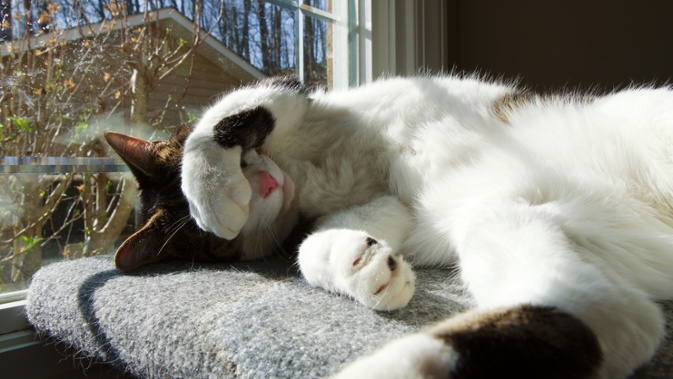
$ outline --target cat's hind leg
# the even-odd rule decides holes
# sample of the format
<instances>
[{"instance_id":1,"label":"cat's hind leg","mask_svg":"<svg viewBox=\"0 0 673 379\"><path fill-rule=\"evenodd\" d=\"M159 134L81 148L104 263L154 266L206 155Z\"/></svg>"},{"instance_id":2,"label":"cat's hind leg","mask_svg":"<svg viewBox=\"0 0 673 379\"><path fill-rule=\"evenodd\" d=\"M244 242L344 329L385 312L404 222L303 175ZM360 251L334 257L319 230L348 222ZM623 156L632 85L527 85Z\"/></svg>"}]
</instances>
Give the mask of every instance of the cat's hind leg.
<instances>
[{"instance_id":1,"label":"cat's hind leg","mask_svg":"<svg viewBox=\"0 0 673 379\"><path fill-rule=\"evenodd\" d=\"M467 378L496 377L543 378L623 378L652 357L663 335L663 317L656 304L642 291L605 275L601 268L583 259L557 220L543 208L529 205L524 202L500 199L492 202L472 202L455 226L445 230L455 244L462 279L476 300L477 308L463 315L446 320L424 332L401 339L346 368L341 377L355 377L357 372L371 373L370 377Z\"/></svg>"},{"instance_id":2,"label":"cat's hind leg","mask_svg":"<svg viewBox=\"0 0 673 379\"><path fill-rule=\"evenodd\" d=\"M492 310L474 310L448 319L434 326L425 332L412 335L393 341L370 356L361 359L346 367L336 378L404 379L411 378L537 378L556 379L579 378L592 378L602 359L600 345L590 329L575 317L552 307L523 305Z\"/></svg>"}]
</instances>

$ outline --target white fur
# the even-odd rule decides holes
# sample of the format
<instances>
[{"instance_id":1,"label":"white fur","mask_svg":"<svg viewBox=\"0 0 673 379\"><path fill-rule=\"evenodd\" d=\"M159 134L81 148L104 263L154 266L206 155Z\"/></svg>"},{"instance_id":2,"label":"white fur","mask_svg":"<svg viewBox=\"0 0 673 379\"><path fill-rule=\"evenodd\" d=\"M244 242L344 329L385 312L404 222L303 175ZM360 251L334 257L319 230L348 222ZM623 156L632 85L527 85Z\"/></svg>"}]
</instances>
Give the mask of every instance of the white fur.
<instances>
[{"instance_id":1,"label":"white fur","mask_svg":"<svg viewBox=\"0 0 673 379\"><path fill-rule=\"evenodd\" d=\"M386 256L400 254L418 266L459 266L461 278L481 308L491 308L528 303L557 306L584 321L598 337L605 359L599 373L600 378L626 378L636 367L651 358L663 334L663 319L653 299L673 298L673 91L666 89L632 89L585 102L570 100L537 101L507 113L508 124L493 115L493 103L516 88L473 78L442 77L407 78L395 78L340 92L316 92L307 98L278 88L246 89L223 98L208 111L186 143L183 167L183 188L199 226L228 238L241 227L248 191L238 172L235 151L218 152L211 135L213 125L225 116L261 105L270 109L278 124L265 143L269 156L296 185L292 205L305 216L320 219L317 229L300 247L299 265L310 284L352 296L370 307L392 309L405 305L413 287L413 274L402 259L392 274L383 262ZM372 254L374 263L362 279L346 279L354 261L367 251L366 236L381 240ZM397 275L403 284L389 301L372 296L372 288ZM279 207L268 204L256 210L276 218ZM397 372L393 361L387 373Z\"/></svg>"},{"instance_id":2,"label":"white fur","mask_svg":"<svg viewBox=\"0 0 673 379\"><path fill-rule=\"evenodd\" d=\"M410 265L399 257L395 257L394 252L384 240L370 246L366 245L368 234L362 231L347 229L328 229L312 233L302 244L299 257L299 267L309 283L334 292L349 295L373 309L386 310L397 309L406 306L413 294L415 279ZM388 266L388 259L394 259L397 266L392 272Z\"/></svg>"},{"instance_id":3,"label":"white fur","mask_svg":"<svg viewBox=\"0 0 673 379\"><path fill-rule=\"evenodd\" d=\"M459 357L453 349L442 342L428 335L422 334L415 334L393 341L367 358L358 360L348 366L332 379L354 379L358 378L377 379L412 379L435 378L445 378L455 367Z\"/></svg>"},{"instance_id":4,"label":"white fur","mask_svg":"<svg viewBox=\"0 0 673 379\"><path fill-rule=\"evenodd\" d=\"M218 145L206 135L193 134L185 145L184 153L191 158L184 160L182 166L182 191L189 199L194 198L203 199L203 202L189 201L190 212L199 227L220 237L231 240L237 236L247 220L249 212L248 205L252 197L251 186L244 176L240 167L241 147L235 147L231 149L225 149Z\"/></svg>"}]
</instances>

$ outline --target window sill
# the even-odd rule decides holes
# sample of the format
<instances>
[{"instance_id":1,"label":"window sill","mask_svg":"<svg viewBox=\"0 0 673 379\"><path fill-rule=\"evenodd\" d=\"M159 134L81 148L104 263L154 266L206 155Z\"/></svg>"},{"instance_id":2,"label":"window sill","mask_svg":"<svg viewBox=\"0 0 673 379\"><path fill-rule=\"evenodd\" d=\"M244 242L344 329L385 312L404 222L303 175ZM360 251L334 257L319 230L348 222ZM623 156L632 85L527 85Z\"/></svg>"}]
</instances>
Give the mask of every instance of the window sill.
<instances>
[{"instance_id":1,"label":"window sill","mask_svg":"<svg viewBox=\"0 0 673 379\"><path fill-rule=\"evenodd\" d=\"M52 343L40 340L26 319L24 311L27 300L18 300L0 305L0 377L7 378L39 379L128 379L132 377L109 366L102 364L93 363L89 360L81 357L73 358L72 352L68 353L65 347ZM25 291L22 292L16 298L25 298ZM8 300L6 296L2 300Z\"/></svg>"},{"instance_id":2,"label":"window sill","mask_svg":"<svg viewBox=\"0 0 673 379\"><path fill-rule=\"evenodd\" d=\"M8 300L12 301L0 305L0 338L1 338L8 334L15 332L23 331L32 328L25 318L24 309L27 302L25 299L25 291L21 291L4 296L3 300ZM0 344L0 352L5 347Z\"/></svg>"}]
</instances>

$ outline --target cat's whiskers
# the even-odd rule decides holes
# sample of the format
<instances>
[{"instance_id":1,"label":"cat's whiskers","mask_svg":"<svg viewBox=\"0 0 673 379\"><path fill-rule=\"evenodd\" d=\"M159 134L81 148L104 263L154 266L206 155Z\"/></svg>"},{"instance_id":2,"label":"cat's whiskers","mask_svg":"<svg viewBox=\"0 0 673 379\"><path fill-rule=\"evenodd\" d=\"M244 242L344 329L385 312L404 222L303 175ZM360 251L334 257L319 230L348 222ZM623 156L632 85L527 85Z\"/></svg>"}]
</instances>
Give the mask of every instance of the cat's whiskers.
<instances>
[{"instance_id":1,"label":"cat's whiskers","mask_svg":"<svg viewBox=\"0 0 673 379\"><path fill-rule=\"evenodd\" d=\"M278 257L286 259L291 255L286 251L283 245L283 241L278 238L277 224L274 222L269 225L265 230L273 244L273 251Z\"/></svg>"},{"instance_id":2,"label":"cat's whiskers","mask_svg":"<svg viewBox=\"0 0 673 379\"><path fill-rule=\"evenodd\" d=\"M157 256L159 256L165 247L175 234L183 228L189 221L189 215L185 215L187 216L182 217L174 222L167 230L169 230L174 227L175 227L175 229L165 241L157 253ZM177 226L175 225L180 224Z\"/></svg>"},{"instance_id":3,"label":"cat's whiskers","mask_svg":"<svg viewBox=\"0 0 673 379\"><path fill-rule=\"evenodd\" d=\"M166 231L171 233L175 229L173 228L178 228L178 229L183 227L185 222L190 216L189 214L179 218L166 228Z\"/></svg>"}]
</instances>

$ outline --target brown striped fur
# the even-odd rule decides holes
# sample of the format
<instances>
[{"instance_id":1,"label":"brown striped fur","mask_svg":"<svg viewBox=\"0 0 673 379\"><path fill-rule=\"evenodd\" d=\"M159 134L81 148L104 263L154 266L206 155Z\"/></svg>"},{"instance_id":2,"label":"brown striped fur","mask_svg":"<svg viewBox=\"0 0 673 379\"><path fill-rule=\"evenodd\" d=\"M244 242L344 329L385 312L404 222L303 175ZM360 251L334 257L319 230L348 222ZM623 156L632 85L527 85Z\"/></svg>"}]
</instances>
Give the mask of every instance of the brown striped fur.
<instances>
[{"instance_id":1,"label":"brown striped fur","mask_svg":"<svg viewBox=\"0 0 673 379\"><path fill-rule=\"evenodd\" d=\"M602 361L602 353L596 336L583 322L571 315L553 307L526 305L487 312L481 311L472 311L446 320L434 326L428 333L443 341L457 353L459 359L451 373L451 378L536 378L559 379L572 378L576 379L591 378Z\"/></svg>"}]
</instances>

